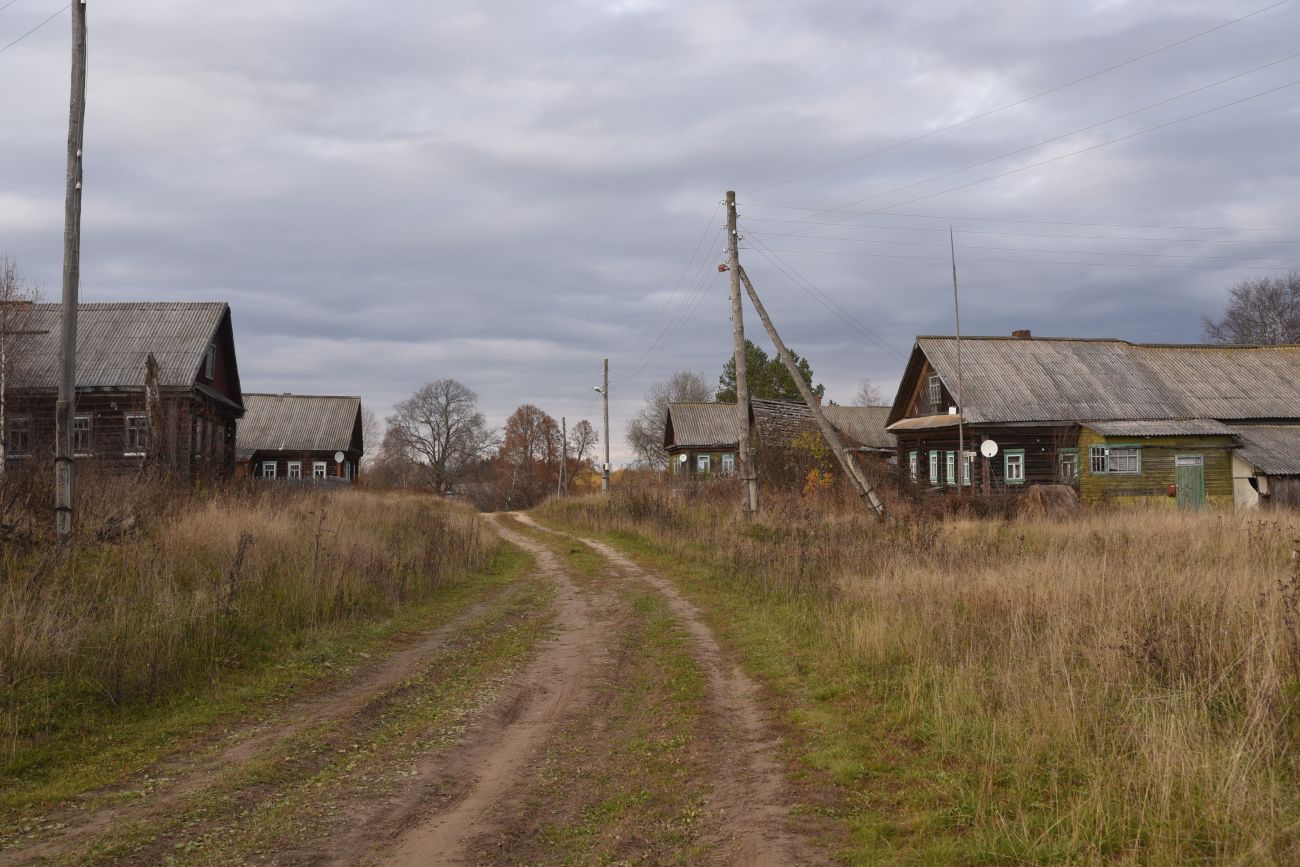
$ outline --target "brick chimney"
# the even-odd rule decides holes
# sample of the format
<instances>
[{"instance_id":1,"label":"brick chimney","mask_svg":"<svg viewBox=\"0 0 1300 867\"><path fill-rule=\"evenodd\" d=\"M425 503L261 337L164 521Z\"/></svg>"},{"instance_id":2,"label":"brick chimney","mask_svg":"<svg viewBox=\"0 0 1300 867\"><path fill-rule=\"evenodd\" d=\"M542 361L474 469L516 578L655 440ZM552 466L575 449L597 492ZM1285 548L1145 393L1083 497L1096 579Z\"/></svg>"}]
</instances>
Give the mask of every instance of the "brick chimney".
<instances>
[{"instance_id":1,"label":"brick chimney","mask_svg":"<svg viewBox=\"0 0 1300 867\"><path fill-rule=\"evenodd\" d=\"M1031 339L1032 337L1031 330L1027 329L1019 329L1012 332L1012 337L1018 339Z\"/></svg>"}]
</instances>

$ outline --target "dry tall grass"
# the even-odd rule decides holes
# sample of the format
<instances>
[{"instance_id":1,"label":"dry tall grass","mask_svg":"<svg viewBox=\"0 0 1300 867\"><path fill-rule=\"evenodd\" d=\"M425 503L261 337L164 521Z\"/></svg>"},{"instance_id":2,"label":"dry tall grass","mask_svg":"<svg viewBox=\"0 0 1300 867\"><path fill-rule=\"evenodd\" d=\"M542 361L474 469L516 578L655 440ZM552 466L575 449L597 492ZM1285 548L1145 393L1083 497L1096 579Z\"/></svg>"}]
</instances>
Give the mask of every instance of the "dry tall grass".
<instances>
[{"instance_id":1,"label":"dry tall grass","mask_svg":"<svg viewBox=\"0 0 1300 867\"><path fill-rule=\"evenodd\" d=\"M821 509L805 500L767 500L765 513L748 526L741 520L729 485L715 497L702 492L686 498L650 488L547 504L550 517L597 530L638 534L679 559L703 565L719 589L784 601L770 612L789 612L789 600L802 600L809 615L796 627L823 631L822 650L852 688L895 711L943 769L929 779L958 851L1001 860L1300 863L1300 564L1293 560L1300 516L1283 513L1241 515L1095 510L1072 520L949 520L879 526L848 502Z\"/></svg>"},{"instance_id":2,"label":"dry tall grass","mask_svg":"<svg viewBox=\"0 0 1300 867\"><path fill-rule=\"evenodd\" d=\"M232 493L170 499L154 490L155 503L142 515L143 527L108 543L84 539L70 561L56 555L48 541L0 550L0 723L11 757L24 745L56 731L86 709L165 699L176 686L203 682L260 654L282 647L302 632L346 621L393 614L404 602L426 598L451 578L488 567L497 544L475 513L421 496L350 491L301 495L282 492ZM83 501L86 526L96 523L95 503ZM111 515L113 507L105 500L98 516ZM136 507L147 498L137 491Z\"/></svg>"}]
</instances>

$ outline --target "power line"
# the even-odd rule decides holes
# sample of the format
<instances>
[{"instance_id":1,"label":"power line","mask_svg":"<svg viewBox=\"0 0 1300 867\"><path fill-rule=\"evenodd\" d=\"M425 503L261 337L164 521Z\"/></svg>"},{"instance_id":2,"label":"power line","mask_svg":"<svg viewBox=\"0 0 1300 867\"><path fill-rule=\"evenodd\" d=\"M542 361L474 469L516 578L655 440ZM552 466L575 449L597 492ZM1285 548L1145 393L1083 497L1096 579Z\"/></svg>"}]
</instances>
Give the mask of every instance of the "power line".
<instances>
[{"instance_id":1,"label":"power line","mask_svg":"<svg viewBox=\"0 0 1300 867\"><path fill-rule=\"evenodd\" d=\"M1291 0L1281 0L1270 5L1168 44L1008 104L964 119L896 143L817 169L797 175L749 191L744 195L750 195L829 171L918 142L947 131L1025 104L1172 49L1287 4Z\"/></svg>"},{"instance_id":2,"label":"power line","mask_svg":"<svg viewBox=\"0 0 1300 867\"><path fill-rule=\"evenodd\" d=\"M744 203L746 207L809 211L814 216L835 212L863 216L902 217L912 219L929 219L945 221L962 221L1049 225L1062 225L1101 228L1165 229L1170 230L1260 232L1300 232L1300 228L1288 227L1280 228L1180 225L1134 224L1089 222L1075 222L1064 220L1027 219L998 217L981 217L907 213L885 210L849 210L845 208L824 208L803 206L753 203ZM749 221L788 222L813 222L805 219L747 217ZM855 225L832 221L817 223L821 225ZM876 228L909 228L889 226L872 226Z\"/></svg>"},{"instance_id":3,"label":"power line","mask_svg":"<svg viewBox=\"0 0 1300 867\"><path fill-rule=\"evenodd\" d=\"M1234 239L1180 238L1124 235L1091 235L1087 234L999 231L963 229L965 235L980 235L1066 239L1179 243L1247 245L1300 245L1300 239L1262 239L1256 240ZM842 223L807 221L788 221L793 222L806 222L811 225L841 228L863 228L881 230L947 234L948 229L935 227L870 224L846 222ZM822 238L840 240L873 240L862 238L835 238L831 236L805 235L800 232L778 232L774 230L764 230L756 234L769 239L780 237L799 237L813 239ZM754 218L749 220L765 219L772 222L787 222L779 218Z\"/></svg>"},{"instance_id":4,"label":"power line","mask_svg":"<svg viewBox=\"0 0 1300 867\"><path fill-rule=\"evenodd\" d=\"M72 4L69 3L12 41L0 48L0 53L3 53L33 34L52 21L64 12L71 8ZM11 0L10 5L18 0Z\"/></svg>"},{"instance_id":5,"label":"power line","mask_svg":"<svg viewBox=\"0 0 1300 867\"><path fill-rule=\"evenodd\" d=\"M1106 125L1197 94L1265 70L1300 57L1300 51L1213 82L1161 99L1149 104L1076 129L1066 133L1058 135L957 168L940 173L927 178L877 193L850 203L856 205L908 190L1025 152L1033 150Z\"/></svg>"},{"instance_id":6,"label":"power line","mask_svg":"<svg viewBox=\"0 0 1300 867\"><path fill-rule=\"evenodd\" d=\"M0 5L0 12L2 12L6 9L20 1L18 0L11 0L3 5Z\"/></svg>"},{"instance_id":7,"label":"power line","mask_svg":"<svg viewBox=\"0 0 1300 867\"><path fill-rule=\"evenodd\" d=\"M757 239L751 239L756 245L754 249L806 293L855 331L882 350L901 361L907 361L906 356L890 344L887 340L860 321L851 313L800 273L773 250Z\"/></svg>"},{"instance_id":8,"label":"power line","mask_svg":"<svg viewBox=\"0 0 1300 867\"><path fill-rule=\"evenodd\" d=\"M984 183L1033 169L1164 129L1300 85L1300 80L1290 82L1153 126L1016 168L1007 170L955 186L885 206L879 210L867 212L878 215L890 209L969 188ZM844 207L858 203L864 199L847 203Z\"/></svg>"},{"instance_id":9,"label":"power line","mask_svg":"<svg viewBox=\"0 0 1300 867\"><path fill-rule=\"evenodd\" d=\"M979 262L1024 265L1061 265L1083 267L1105 266L1139 268L1176 269L1201 269L1226 270L1226 266L1184 264L1186 265L1147 263L1059 261L1043 260L1020 260L989 258L963 258L962 262ZM949 258L928 256L846 251L806 250L767 248L773 252L812 254L817 255L842 255L864 257L949 262ZM1287 271L1298 270L1293 266L1275 266L1251 265L1255 270L1266 270Z\"/></svg>"},{"instance_id":10,"label":"power line","mask_svg":"<svg viewBox=\"0 0 1300 867\"><path fill-rule=\"evenodd\" d=\"M714 221L721 206L720 202L715 207L707 222L703 232L702 232L689 260L679 276L668 298L658 312L654 320L638 338L633 350L635 352L654 329L675 298L681 286L708 236L710 228L714 226Z\"/></svg>"},{"instance_id":11,"label":"power line","mask_svg":"<svg viewBox=\"0 0 1300 867\"><path fill-rule=\"evenodd\" d=\"M705 279L709 260L706 255L702 260L689 289L677 309L670 318L638 364L632 369L625 373L628 378L638 374L653 362L672 341L684 325L691 320L695 311L706 295L707 279ZM714 236L714 242L723 233L720 226Z\"/></svg>"},{"instance_id":12,"label":"power line","mask_svg":"<svg viewBox=\"0 0 1300 867\"><path fill-rule=\"evenodd\" d=\"M989 246L985 245L956 245L961 249L973 249L1018 252L1071 254L1188 259L1194 259L1238 261L1257 261L1274 257L1262 256L1228 256L1160 253L1135 251L1077 250L1046 250L1038 248ZM920 241L906 241L894 239L868 239L826 236L798 236L804 240L824 240L847 241L860 243L949 248L948 244ZM1293 266L1300 268L1300 261Z\"/></svg>"}]
</instances>

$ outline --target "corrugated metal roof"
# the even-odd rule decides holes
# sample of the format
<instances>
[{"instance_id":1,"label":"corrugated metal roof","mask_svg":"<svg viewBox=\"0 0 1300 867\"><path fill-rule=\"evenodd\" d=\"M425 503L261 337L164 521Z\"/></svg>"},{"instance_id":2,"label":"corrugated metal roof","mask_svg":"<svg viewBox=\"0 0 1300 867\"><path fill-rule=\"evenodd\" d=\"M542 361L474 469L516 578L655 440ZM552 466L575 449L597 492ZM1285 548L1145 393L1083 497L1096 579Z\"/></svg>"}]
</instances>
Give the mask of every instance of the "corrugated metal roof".
<instances>
[{"instance_id":1,"label":"corrugated metal roof","mask_svg":"<svg viewBox=\"0 0 1300 867\"><path fill-rule=\"evenodd\" d=\"M1135 344L1117 340L976 337L962 339L963 406L969 423L1079 420L1300 418L1300 346L1263 347ZM918 337L917 344L950 391L955 393L957 384L956 341L950 337Z\"/></svg>"},{"instance_id":2,"label":"corrugated metal roof","mask_svg":"<svg viewBox=\"0 0 1300 867\"><path fill-rule=\"evenodd\" d=\"M246 458L259 451L347 451L350 447L360 408L360 398L353 396L329 396L244 393L245 416L237 423L237 451L240 458Z\"/></svg>"},{"instance_id":3,"label":"corrugated metal roof","mask_svg":"<svg viewBox=\"0 0 1300 867\"><path fill-rule=\"evenodd\" d=\"M885 429L891 406L826 406L822 408L828 420L834 427L859 444L867 448L895 449L897 445L895 437Z\"/></svg>"},{"instance_id":4,"label":"corrugated metal roof","mask_svg":"<svg viewBox=\"0 0 1300 867\"><path fill-rule=\"evenodd\" d=\"M1165 419L1161 420L1128 420L1094 421L1084 422L1085 426L1104 436L1122 436L1145 437L1215 435L1232 435L1235 429L1213 419Z\"/></svg>"},{"instance_id":5,"label":"corrugated metal roof","mask_svg":"<svg viewBox=\"0 0 1300 867\"><path fill-rule=\"evenodd\" d=\"M673 437L673 445L688 447L736 446L740 439L741 423L736 403L671 403L668 408L668 422L671 426Z\"/></svg>"},{"instance_id":6,"label":"corrugated metal roof","mask_svg":"<svg viewBox=\"0 0 1300 867\"><path fill-rule=\"evenodd\" d=\"M202 360L228 310L226 303L157 303L83 303L78 306L76 387L81 388L144 388L146 357L152 352L160 366L160 385L164 387L188 387L194 385ZM24 334L18 351L22 387L57 389L59 380L61 325L60 307L56 304L35 304L23 329L36 333Z\"/></svg>"},{"instance_id":7,"label":"corrugated metal roof","mask_svg":"<svg viewBox=\"0 0 1300 867\"><path fill-rule=\"evenodd\" d=\"M939 429L958 426L960 419L958 414L950 413L907 418L899 421L889 426L888 431L901 431Z\"/></svg>"},{"instance_id":8,"label":"corrugated metal roof","mask_svg":"<svg viewBox=\"0 0 1300 867\"><path fill-rule=\"evenodd\" d=\"M1236 425L1235 430L1242 444L1236 454L1267 475L1300 475L1300 425Z\"/></svg>"}]
</instances>

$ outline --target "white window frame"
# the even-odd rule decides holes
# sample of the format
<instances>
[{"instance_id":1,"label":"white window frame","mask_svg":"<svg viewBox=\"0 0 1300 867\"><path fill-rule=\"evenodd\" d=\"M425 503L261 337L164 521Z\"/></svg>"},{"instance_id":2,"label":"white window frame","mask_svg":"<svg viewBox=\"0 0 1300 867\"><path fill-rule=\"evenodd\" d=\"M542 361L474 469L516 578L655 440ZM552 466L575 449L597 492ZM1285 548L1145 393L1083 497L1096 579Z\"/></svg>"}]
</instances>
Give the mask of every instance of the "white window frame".
<instances>
[{"instance_id":1,"label":"white window frame","mask_svg":"<svg viewBox=\"0 0 1300 867\"><path fill-rule=\"evenodd\" d=\"M1079 481L1079 453L1077 449L1071 448L1058 450L1057 457L1057 481L1064 484L1072 484ZM1073 470L1072 475L1066 476L1064 470L1067 465L1071 465Z\"/></svg>"},{"instance_id":2,"label":"white window frame","mask_svg":"<svg viewBox=\"0 0 1300 867\"><path fill-rule=\"evenodd\" d=\"M928 391L931 407L939 407L942 402L942 381L938 374L931 373L928 379Z\"/></svg>"},{"instance_id":3,"label":"white window frame","mask_svg":"<svg viewBox=\"0 0 1300 867\"><path fill-rule=\"evenodd\" d=\"M261 461L261 469L260 478L273 480L277 478L278 461Z\"/></svg>"},{"instance_id":4,"label":"white window frame","mask_svg":"<svg viewBox=\"0 0 1300 867\"><path fill-rule=\"evenodd\" d=\"M1108 445L1092 445L1090 449L1090 473L1098 475L1140 475L1142 471L1142 447L1137 445L1114 446Z\"/></svg>"},{"instance_id":5,"label":"white window frame","mask_svg":"<svg viewBox=\"0 0 1300 867\"><path fill-rule=\"evenodd\" d=\"M919 453L915 450L909 451L909 472L911 481L917 482L919 473Z\"/></svg>"},{"instance_id":6,"label":"white window frame","mask_svg":"<svg viewBox=\"0 0 1300 867\"><path fill-rule=\"evenodd\" d=\"M1004 482L1009 485L1025 485L1027 476L1026 465L1026 455L1023 449L1004 450ZM1013 465L1017 471L1013 473Z\"/></svg>"},{"instance_id":7,"label":"white window frame","mask_svg":"<svg viewBox=\"0 0 1300 867\"><path fill-rule=\"evenodd\" d=\"M962 485L970 487L973 483L975 459L976 452L968 450L963 452L964 458L962 465Z\"/></svg>"},{"instance_id":8,"label":"white window frame","mask_svg":"<svg viewBox=\"0 0 1300 867\"><path fill-rule=\"evenodd\" d=\"M343 462L344 477L346 480L351 481L353 477L353 467L352 462L348 461Z\"/></svg>"},{"instance_id":9,"label":"white window frame","mask_svg":"<svg viewBox=\"0 0 1300 867\"><path fill-rule=\"evenodd\" d=\"M286 478L292 480L300 480L302 477L302 461L288 461L287 464Z\"/></svg>"},{"instance_id":10,"label":"white window frame","mask_svg":"<svg viewBox=\"0 0 1300 867\"><path fill-rule=\"evenodd\" d=\"M324 461L316 461L312 463L312 479L325 479L328 475L328 464Z\"/></svg>"},{"instance_id":11,"label":"white window frame","mask_svg":"<svg viewBox=\"0 0 1300 867\"><path fill-rule=\"evenodd\" d=\"M215 344L209 344L205 352L204 363L204 374L206 379L211 380L214 378L215 370Z\"/></svg>"},{"instance_id":12,"label":"white window frame","mask_svg":"<svg viewBox=\"0 0 1300 867\"><path fill-rule=\"evenodd\" d=\"M25 415L16 415L7 417L4 434L6 439L6 457L26 457L32 455L33 443L33 421L31 416ZM20 435L24 436L26 441L23 446L15 445L15 438Z\"/></svg>"},{"instance_id":13,"label":"white window frame","mask_svg":"<svg viewBox=\"0 0 1300 867\"><path fill-rule=\"evenodd\" d=\"M939 476L940 465L939 460L939 452L936 450L929 450L929 481L932 485L941 483Z\"/></svg>"},{"instance_id":14,"label":"white window frame","mask_svg":"<svg viewBox=\"0 0 1300 867\"><path fill-rule=\"evenodd\" d=\"M711 453L696 454L696 474L707 474L712 472L711 463Z\"/></svg>"},{"instance_id":15,"label":"white window frame","mask_svg":"<svg viewBox=\"0 0 1300 867\"><path fill-rule=\"evenodd\" d=\"M123 439L124 456L131 457L141 457L147 455L148 445L148 427L147 416L143 413L125 413L123 419L124 441ZM133 421L141 422L138 427L131 426Z\"/></svg>"},{"instance_id":16,"label":"white window frame","mask_svg":"<svg viewBox=\"0 0 1300 867\"><path fill-rule=\"evenodd\" d=\"M720 466L721 473L729 475L734 473L736 469L736 454L728 452L721 455Z\"/></svg>"},{"instance_id":17,"label":"white window frame","mask_svg":"<svg viewBox=\"0 0 1300 867\"><path fill-rule=\"evenodd\" d=\"M76 415L74 419L73 434L73 449L75 457L89 457L93 455L93 415ZM85 442L79 445L78 436L84 421Z\"/></svg>"},{"instance_id":18,"label":"white window frame","mask_svg":"<svg viewBox=\"0 0 1300 867\"><path fill-rule=\"evenodd\" d=\"M950 450L945 452L945 479L948 484L956 484L957 480L957 461L956 452Z\"/></svg>"}]
</instances>

